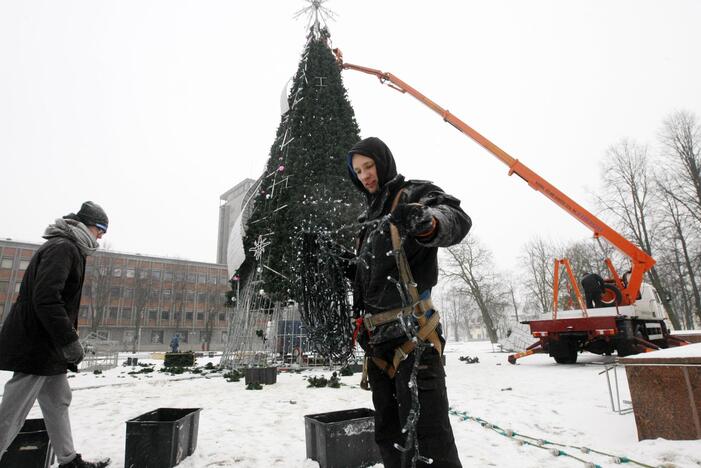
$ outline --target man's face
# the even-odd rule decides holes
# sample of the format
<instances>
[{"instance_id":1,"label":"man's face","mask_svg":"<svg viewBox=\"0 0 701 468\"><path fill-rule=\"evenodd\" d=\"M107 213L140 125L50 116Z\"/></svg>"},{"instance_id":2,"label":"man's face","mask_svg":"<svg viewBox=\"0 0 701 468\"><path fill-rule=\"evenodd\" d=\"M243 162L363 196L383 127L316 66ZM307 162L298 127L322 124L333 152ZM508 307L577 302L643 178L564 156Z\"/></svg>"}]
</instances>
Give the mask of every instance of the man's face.
<instances>
[{"instance_id":1,"label":"man's face","mask_svg":"<svg viewBox=\"0 0 701 468\"><path fill-rule=\"evenodd\" d=\"M376 193L379 189L379 181L378 181L376 164L372 158L357 153L353 155L352 162L353 169L355 172L358 178L365 188L370 193Z\"/></svg>"},{"instance_id":2,"label":"man's face","mask_svg":"<svg viewBox=\"0 0 701 468\"><path fill-rule=\"evenodd\" d=\"M101 239L104 233L105 232L101 229L95 226L87 226L89 230L95 237L95 239Z\"/></svg>"}]
</instances>

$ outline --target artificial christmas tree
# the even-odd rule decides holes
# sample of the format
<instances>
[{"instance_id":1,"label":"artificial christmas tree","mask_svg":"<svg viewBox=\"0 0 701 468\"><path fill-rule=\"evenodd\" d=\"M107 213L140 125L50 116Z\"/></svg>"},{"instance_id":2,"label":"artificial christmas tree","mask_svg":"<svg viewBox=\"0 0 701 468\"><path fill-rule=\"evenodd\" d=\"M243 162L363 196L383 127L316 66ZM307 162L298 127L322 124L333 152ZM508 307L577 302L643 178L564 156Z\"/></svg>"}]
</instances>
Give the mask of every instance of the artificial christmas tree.
<instances>
[{"instance_id":1,"label":"artificial christmas tree","mask_svg":"<svg viewBox=\"0 0 701 468\"><path fill-rule=\"evenodd\" d=\"M247 224L244 245L248 256L238 272L244 284L256 276L256 268L261 268L260 277L262 289L273 300L296 299L290 284L294 282L292 269L299 249L300 236L303 231L325 231L334 233L334 240L347 248L354 233L340 228L352 224L361 209L361 199L347 179L346 152L359 138L358 127L341 78L340 71L330 47L328 30L316 24L310 29L307 43L294 79L289 98L289 109L282 117L266 168L253 201L253 209Z\"/></svg>"},{"instance_id":2,"label":"artificial christmas tree","mask_svg":"<svg viewBox=\"0 0 701 468\"><path fill-rule=\"evenodd\" d=\"M323 237L324 246L331 245L340 252L349 251L357 229L355 221L362 208L362 199L347 178L346 155L349 148L359 140L359 130L341 78L340 70L330 47L330 34L317 19L309 30L307 40L269 156L264 172L255 185L250 199L246 200L243 248L245 259L237 268L229 295L230 305L236 307L223 364L229 367L240 365L267 365L272 352L283 358L295 346L301 347L303 338L293 337L292 341L280 343L280 330L286 330L300 319L295 304L303 299L300 275L304 270L302 250L310 235ZM343 305L336 301L335 311L324 307L328 319L320 318L310 321L310 311L300 310L308 336L329 337L325 347L315 347L316 351L328 359L347 358L350 348L351 323L348 316L350 312L343 284L336 280L325 288L335 287L326 297L344 297ZM325 295L324 285L317 284L315 291L319 295ZM344 350L337 349L342 342Z\"/></svg>"}]
</instances>

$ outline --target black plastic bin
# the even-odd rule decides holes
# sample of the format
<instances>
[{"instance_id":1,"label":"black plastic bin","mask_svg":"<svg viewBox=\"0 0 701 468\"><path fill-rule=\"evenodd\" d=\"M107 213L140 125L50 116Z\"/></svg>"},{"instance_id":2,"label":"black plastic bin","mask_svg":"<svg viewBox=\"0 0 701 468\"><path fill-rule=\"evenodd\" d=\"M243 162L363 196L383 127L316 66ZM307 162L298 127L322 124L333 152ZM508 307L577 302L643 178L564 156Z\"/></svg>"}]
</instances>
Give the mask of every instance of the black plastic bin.
<instances>
[{"instance_id":1,"label":"black plastic bin","mask_svg":"<svg viewBox=\"0 0 701 468\"><path fill-rule=\"evenodd\" d=\"M168 468L176 466L181 461L195 451L197 444L198 429L200 408L158 408L126 422L125 468Z\"/></svg>"},{"instance_id":2,"label":"black plastic bin","mask_svg":"<svg viewBox=\"0 0 701 468\"><path fill-rule=\"evenodd\" d=\"M53 463L53 451L43 419L27 419L5 454L0 461L0 468L13 468L17 467L28 468L47 468Z\"/></svg>"},{"instance_id":3,"label":"black plastic bin","mask_svg":"<svg viewBox=\"0 0 701 468\"><path fill-rule=\"evenodd\" d=\"M353 409L305 416L306 457L317 462L321 468L351 468L371 466L382 461L379 449L374 440L374 411L366 408Z\"/></svg>"},{"instance_id":4,"label":"black plastic bin","mask_svg":"<svg viewBox=\"0 0 701 468\"><path fill-rule=\"evenodd\" d=\"M245 384L247 385L252 384L275 384L277 379L277 367L254 367L250 368L244 368Z\"/></svg>"}]
</instances>

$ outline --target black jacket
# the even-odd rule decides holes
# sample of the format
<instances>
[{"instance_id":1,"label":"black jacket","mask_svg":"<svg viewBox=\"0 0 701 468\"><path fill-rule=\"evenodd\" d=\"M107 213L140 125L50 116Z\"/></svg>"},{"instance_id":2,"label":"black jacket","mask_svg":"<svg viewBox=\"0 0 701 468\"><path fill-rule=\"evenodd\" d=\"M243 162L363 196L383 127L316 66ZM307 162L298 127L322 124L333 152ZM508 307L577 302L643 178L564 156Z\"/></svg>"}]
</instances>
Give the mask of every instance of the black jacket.
<instances>
[{"instance_id":1,"label":"black jacket","mask_svg":"<svg viewBox=\"0 0 701 468\"><path fill-rule=\"evenodd\" d=\"M85 258L73 240L62 237L53 237L41 246L32 258L22 280L18 298L4 322L0 334L0 369L38 375L55 375L65 373L68 365L60 348L78 339L76 330L85 271Z\"/></svg>"},{"instance_id":2,"label":"black jacket","mask_svg":"<svg viewBox=\"0 0 701 468\"><path fill-rule=\"evenodd\" d=\"M349 175L354 184L366 194L368 209L359 220L365 223L358 236L356 269L354 284L354 306L366 313L374 313L403 306L402 299L395 283L399 278L395 257L386 253L393 250L387 216L391 210L392 204L399 190L404 189L399 203L420 203L431 208L438 223L436 232L430 239L420 241L413 237L407 237L403 244L417 288L421 294L436 285L438 276L437 247L447 247L460 242L467 234L471 226L471 219L460 207L460 201L444 192L438 187L427 181L405 181L403 176L397 174L394 159L388 147L380 139L372 137L359 142L349 151L348 160ZM375 195L367 192L352 170L352 155L357 153L373 158L376 165L380 189Z\"/></svg>"}]
</instances>

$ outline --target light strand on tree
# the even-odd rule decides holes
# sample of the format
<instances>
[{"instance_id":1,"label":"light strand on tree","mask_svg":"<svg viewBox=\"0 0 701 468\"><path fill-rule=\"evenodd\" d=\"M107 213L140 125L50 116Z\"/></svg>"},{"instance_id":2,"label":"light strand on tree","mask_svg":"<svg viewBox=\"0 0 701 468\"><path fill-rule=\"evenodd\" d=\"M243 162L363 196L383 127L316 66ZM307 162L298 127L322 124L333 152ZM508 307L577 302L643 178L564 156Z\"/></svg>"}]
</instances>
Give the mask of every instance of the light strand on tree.
<instances>
[{"instance_id":1,"label":"light strand on tree","mask_svg":"<svg viewBox=\"0 0 701 468\"><path fill-rule=\"evenodd\" d=\"M345 276L346 260L342 258L338 245L324 233L305 232L301 235L296 286L298 297L302 298L300 304L300 313L309 339L315 351L329 360L338 363L346 363L353 354L352 333L352 308L350 303L349 282Z\"/></svg>"}]
</instances>

